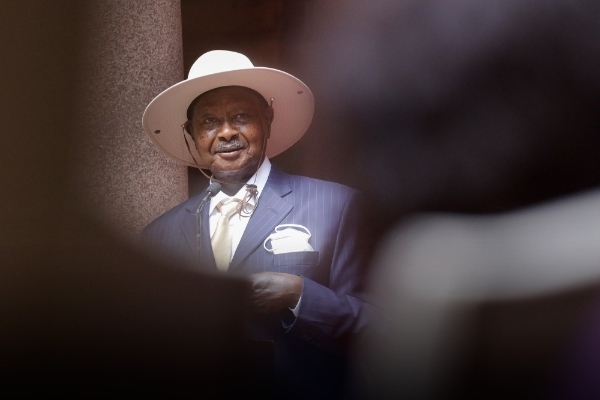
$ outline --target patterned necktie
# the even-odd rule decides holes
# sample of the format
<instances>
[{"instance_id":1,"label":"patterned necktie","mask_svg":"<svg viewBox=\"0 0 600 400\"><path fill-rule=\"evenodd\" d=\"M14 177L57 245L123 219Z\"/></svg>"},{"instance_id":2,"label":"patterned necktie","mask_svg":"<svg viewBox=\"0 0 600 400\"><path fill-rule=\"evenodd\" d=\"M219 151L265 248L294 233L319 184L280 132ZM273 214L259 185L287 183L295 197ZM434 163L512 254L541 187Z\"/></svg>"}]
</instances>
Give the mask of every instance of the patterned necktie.
<instances>
[{"instance_id":1,"label":"patterned necktie","mask_svg":"<svg viewBox=\"0 0 600 400\"><path fill-rule=\"evenodd\" d=\"M230 202L225 204L221 202L215 207L220 211L221 215L219 219L214 233L211 239L211 243L217 267L221 271L227 271L231 259L232 241L232 236L233 230L231 229L229 221L232 215L238 210L240 204L238 199L234 199Z\"/></svg>"}]
</instances>

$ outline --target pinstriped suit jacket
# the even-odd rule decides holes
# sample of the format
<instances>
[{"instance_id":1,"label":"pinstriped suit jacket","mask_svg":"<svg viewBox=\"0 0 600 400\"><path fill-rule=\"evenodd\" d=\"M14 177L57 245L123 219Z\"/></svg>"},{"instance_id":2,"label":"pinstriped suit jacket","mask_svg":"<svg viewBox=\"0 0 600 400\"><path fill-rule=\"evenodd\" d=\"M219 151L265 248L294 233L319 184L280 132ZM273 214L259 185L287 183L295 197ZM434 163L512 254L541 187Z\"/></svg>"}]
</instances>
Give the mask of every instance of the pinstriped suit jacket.
<instances>
[{"instance_id":1,"label":"pinstriped suit jacket","mask_svg":"<svg viewBox=\"0 0 600 400\"><path fill-rule=\"evenodd\" d=\"M317 379L337 379L326 375L332 366L352 335L362 330L370 317L370 306L364 302L361 292L363 269L363 260L358 250L357 231L360 195L354 189L338 184L284 173L273 164L270 174L256 209L251 217L231 262L228 273L245 275L265 271L283 272L300 275L303 279L302 299L297 318L287 310L278 315L256 316L256 325L251 329L257 338L275 340L276 365L279 372L297 377L307 373ZM207 271L217 271L209 239L208 206L202 210L200 249L197 244L197 226L194 214L204 194L194 197L165 213L146 227L142 235L144 244L165 250L175 257L183 257L190 268ZM304 225L312 234L309 242L315 251L281 254L272 254L263 248L264 239L279 225L288 223Z\"/></svg>"}]
</instances>

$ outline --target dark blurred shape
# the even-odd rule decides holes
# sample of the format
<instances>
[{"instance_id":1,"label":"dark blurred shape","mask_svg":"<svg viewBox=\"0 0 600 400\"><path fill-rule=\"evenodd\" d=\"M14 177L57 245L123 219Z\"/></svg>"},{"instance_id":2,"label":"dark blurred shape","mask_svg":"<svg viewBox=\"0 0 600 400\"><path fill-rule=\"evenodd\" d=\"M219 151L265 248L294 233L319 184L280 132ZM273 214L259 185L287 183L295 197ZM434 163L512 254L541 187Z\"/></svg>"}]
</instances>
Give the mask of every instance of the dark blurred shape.
<instances>
[{"instance_id":1,"label":"dark blurred shape","mask_svg":"<svg viewBox=\"0 0 600 400\"><path fill-rule=\"evenodd\" d=\"M98 397L141 396L149 398L196 397L204 395L238 396L260 390L260 382L246 378L253 370L247 355L254 349L242 339L248 293L246 283L240 280L190 273L167 267L165 260L154 259L117 240L97 225L97 220L81 210L72 184L70 151L78 146L82 134L74 129L74 109L81 35L85 25L83 10L86 3L77 1L6 1L0 3L0 40L3 44L3 60L0 64L0 119L4 123L0 153L0 313L0 394L41 396L71 394Z\"/></svg>"},{"instance_id":2,"label":"dark blurred shape","mask_svg":"<svg viewBox=\"0 0 600 400\"><path fill-rule=\"evenodd\" d=\"M598 386L590 379L598 365L596 294L600 285L600 220L600 195L593 189L600 185L600 5L596 1L438 0L374 1L315 1L299 58L306 68L307 82L326 108L314 119L324 132L310 143L311 161L305 166L323 178L335 180L363 189L373 203L363 239L379 249L374 260L372 288L385 317L374 329L359 357L365 364L368 398L552 398L598 398ZM427 211L468 213L481 215L421 214L407 219L410 214Z\"/></svg>"},{"instance_id":3,"label":"dark blurred shape","mask_svg":"<svg viewBox=\"0 0 600 400\"><path fill-rule=\"evenodd\" d=\"M244 309L247 294L245 283L190 273L176 272L111 239L99 231L89 237L98 243L93 245L39 246L30 247L27 254L21 254L15 249L2 251L2 268L0 280L0 317L3 323L0 338L0 385L4 393L41 395L60 394L119 396L124 395L140 395L153 397L174 397L221 393L240 394L252 389L250 382L245 380L250 360L244 359L243 331Z\"/></svg>"}]
</instances>

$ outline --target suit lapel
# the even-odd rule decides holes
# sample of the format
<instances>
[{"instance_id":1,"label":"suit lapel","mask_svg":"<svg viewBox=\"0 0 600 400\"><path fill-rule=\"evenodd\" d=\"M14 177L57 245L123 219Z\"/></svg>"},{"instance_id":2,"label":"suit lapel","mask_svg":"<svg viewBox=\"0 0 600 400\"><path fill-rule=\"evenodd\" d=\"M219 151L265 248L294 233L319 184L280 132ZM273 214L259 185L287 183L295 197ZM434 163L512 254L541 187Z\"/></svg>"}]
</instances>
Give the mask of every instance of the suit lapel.
<instances>
[{"instance_id":1,"label":"suit lapel","mask_svg":"<svg viewBox=\"0 0 600 400\"><path fill-rule=\"evenodd\" d=\"M257 247L262 245L264 240L285 217L291 211L293 206L282 198L285 195L292 191L288 176L273 165L266 185L259 199L258 206L251 217L244 233L237 248L229 268L229 272L240 268L243 262Z\"/></svg>"},{"instance_id":2,"label":"suit lapel","mask_svg":"<svg viewBox=\"0 0 600 400\"><path fill-rule=\"evenodd\" d=\"M194 255L193 259L200 264L202 269L217 270L210 242L209 222L208 221L209 203L206 203L201 212L201 225L200 252L198 252L197 235L197 225L195 213L200 202L200 196L198 201L191 204L186 209L186 213L184 219L181 224L181 231L190 249L190 253Z\"/></svg>"}]
</instances>

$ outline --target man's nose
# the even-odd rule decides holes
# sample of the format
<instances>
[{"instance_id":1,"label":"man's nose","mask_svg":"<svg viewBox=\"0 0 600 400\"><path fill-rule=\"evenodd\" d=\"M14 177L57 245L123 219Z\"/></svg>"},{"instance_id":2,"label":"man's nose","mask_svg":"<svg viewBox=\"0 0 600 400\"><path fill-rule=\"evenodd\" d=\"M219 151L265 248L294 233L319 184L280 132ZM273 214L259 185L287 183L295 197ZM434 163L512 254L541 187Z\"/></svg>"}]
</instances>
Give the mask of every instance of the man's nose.
<instances>
[{"instance_id":1,"label":"man's nose","mask_svg":"<svg viewBox=\"0 0 600 400\"><path fill-rule=\"evenodd\" d=\"M237 129L230 123L228 121L224 121L217 135L220 139L227 141L229 141L234 138L237 137L238 133Z\"/></svg>"}]
</instances>

